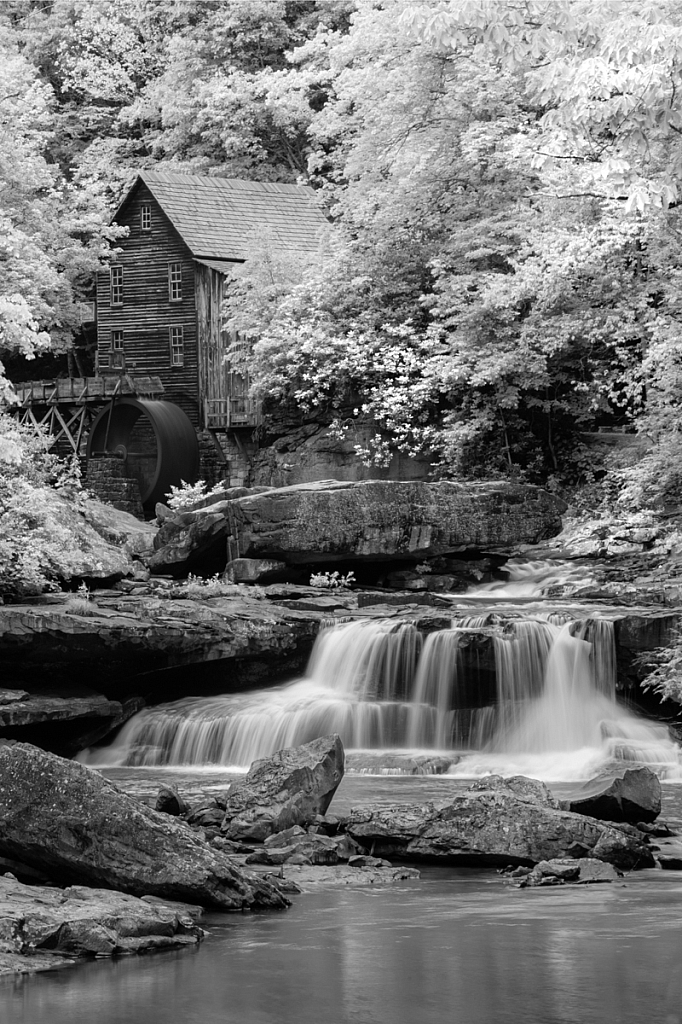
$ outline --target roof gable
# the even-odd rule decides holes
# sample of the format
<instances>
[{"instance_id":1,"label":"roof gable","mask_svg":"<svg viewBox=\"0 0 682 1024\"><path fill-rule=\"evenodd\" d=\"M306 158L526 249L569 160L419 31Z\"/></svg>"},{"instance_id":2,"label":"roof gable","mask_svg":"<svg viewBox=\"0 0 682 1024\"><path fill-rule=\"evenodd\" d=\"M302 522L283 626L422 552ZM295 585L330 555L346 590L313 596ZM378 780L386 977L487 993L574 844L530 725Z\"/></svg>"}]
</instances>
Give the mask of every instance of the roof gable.
<instances>
[{"instance_id":1,"label":"roof gable","mask_svg":"<svg viewBox=\"0 0 682 1024\"><path fill-rule=\"evenodd\" d=\"M315 201L313 189L305 186L185 174L162 170L141 171L136 182L119 208L118 215L139 182L143 181L195 257L222 260L246 260L259 239L266 239L276 249L314 252L319 248L327 223Z\"/></svg>"}]
</instances>

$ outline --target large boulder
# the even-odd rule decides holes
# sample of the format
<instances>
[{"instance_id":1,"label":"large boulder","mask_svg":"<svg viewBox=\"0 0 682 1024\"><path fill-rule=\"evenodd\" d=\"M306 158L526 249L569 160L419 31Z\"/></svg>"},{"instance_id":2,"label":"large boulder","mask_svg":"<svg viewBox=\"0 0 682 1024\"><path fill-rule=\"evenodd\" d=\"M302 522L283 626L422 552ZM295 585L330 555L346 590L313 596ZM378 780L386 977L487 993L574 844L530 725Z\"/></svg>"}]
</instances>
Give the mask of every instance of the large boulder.
<instances>
[{"instance_id":1,"label":"large boulder","mask_svg":"<svg viewBox=\"0 0 682 1024\"><path fill-rule=\"evenodd\" d=\"M229 533L229 525L226 515L229 500L221 500L201 509L181 512L164 521L154 541L155 550L146 561L152 572L173 572L184 575L195 567L201 558L216 552L223 554Z\"/></svg>"},{"instance_id":2,"label":"large boulder","mask_svg":"<svg viewBox=\"0 0 682 1024\"><path fill-rule=\"evenodd\" d=\"M93 770L22 743L0 748L0 853L43 871L57 882L86 884L116 889L138 896L149 895L231 910L286 906L286 901L273 886L238 870L225 854L213 849L184 823L150 808L127 795Z\"/></svg>"},{"instance_id":3,"label":"large boulder","mask_svg":"<svg viewBox=\"0 0 682 1024\"><path fill-rule=\"evenodd\" d=\"M106 543L119 550L128 557L143 558L152 553L157 532L157 528L155 524L139 520L129 513L115 508L111 505L94 499L86 499L82 505L82 512L85 520Z\"/></svg>"},{"instance_id":4,"label":"large boulder","mask_svg":"<svg viewBox=\"0 0 682 1024\"><path fill-rule=\"evenodd\" d=\"M441 861L466 864L531 864L566 856L595 858L625 869L654 866L653 857L642 836L628 826L620 828L580 815L557 809L543 791L527 779L528 787L513 779L513 788L505 788L498 779L493 779L491 787L485 788L486 779L444 807L408 805L353 809L344 826L352 838L377 855Z\"/></svg>"},{"instance_id":5,"label":"large boulder","mask_svg":"<svg viewBox=\"0 0 682 1024\"><path fill-rule=\"evenodd\" d=\"M573 812L583 814L606 821L638 823L642 822L651 823L657 818L661 810L661 784L655 773L645 766L639 768L626 770L623 775L615 778L604 778L591 780L573 797L566 802L567 809Z\"/></svg>"},{"instance_id":6,"label":"large boulder","mask_svg":"<svg viewBox=\"0 0 682 1024\"><path fill-rule=\"evenodd\" d=\"M317 815L324 815L344 774L344 750L339 736L335 734L320 738L295 748L287 748L277 752L270 757L255 761L244 778L233 784L227 795L223 831L229 839L262 841L271 834L280 832L293 826L313 824Z\"/></svg>"},{"instance_id":7,"label":"large boulder","mask_svg":"<svg viewBox=\"0 0 682 1024\"><path fill-rule=\"evenodd\" d=\"M172 572L178 575L185 575L206 557L218 552L224 561L225 546L230 533L229 518L226 511L231 501L242 497L260 493L268 488L228 487L214 490L208 495L195 501L186 509L174 511L162 506L161 526L153 541L154 551L149 553L148 564L154 572Z\"/></svg>"},{"instance_id":8,"label":"large boulder","mask_svg":"<svg viewBox=\"0 0 682 1024\"><path fill-rule=\"evenodd\" d=\"M99 957L127 953L138 953L196 944L204 935L196 921L201 917L202 908L142 899L115 891L76 886L65 889L25 885L10 876L0 876L0 974L59 968L66 957Z\"/></svg>"},{"instance_id":9,"label":"large boulder","mask_svg":"<svg viewBox=\"0 0 682 1024\"><path fill-rule=\"evenodd\" d=\"M555 535L561 528L562 501L540 488L495 482L478 483L383 481L346 482L330 480L271 490L231 501L226 511L231 531L231 557L275 558L290 564L353 559L381 560L398 558L420 560L426 557L469 550L503 549L522 542L534 542Z\"/></svg>"}]
</instances>

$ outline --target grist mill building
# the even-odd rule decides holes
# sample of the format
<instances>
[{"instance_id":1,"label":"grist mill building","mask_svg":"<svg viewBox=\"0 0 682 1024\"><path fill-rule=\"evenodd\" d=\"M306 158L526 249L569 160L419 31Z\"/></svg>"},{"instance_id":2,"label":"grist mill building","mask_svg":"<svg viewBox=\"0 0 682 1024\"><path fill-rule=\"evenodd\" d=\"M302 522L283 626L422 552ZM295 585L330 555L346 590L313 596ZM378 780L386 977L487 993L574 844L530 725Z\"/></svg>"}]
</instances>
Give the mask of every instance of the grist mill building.
<instances>
[{"instance_id":1,"label":"grist mill building","mask_svg":"<svg viewBox=\"0 0 682 1024\"><path fill-rule=\"evenodd\" d=\"M140 172L118 208L112 222L127 228L127 234L117 242L118 252L108 268L97 275L95 313L97 344L95 377L26 382L17 386L22 421L49 429L61 449L82 455L87 437L88 479L101 495L132 511L129 492L138 490L148 514L173 483L220 476L235 484L244 483L250 440L259 421L259 410L249 397L248 358L234 362L241 341L223 329L221 307L231 280L262 245L283 254L309 255L319 251L328 226L310 187L153 170ZM115 476L128 481L125 500L118 501L106 486Z\"/></svg>"},{"instance_id":2,"label":"grist mill building","mask_svg":"<svg viewBox=\"0 0 682 1024\"><path fill-rule=\"evenodd\" d=\"M248 181L157 170L141 172L118 208L113 221L129 229L127 236L117 243L121 251L107 272L97 275L97 360L100 373L125 372L135 376L158 377L163 385L164 399L180 406L196 428L219 433L256 425L258 412L248 398L248 380L230 365L228 348L234 341L221 327L221 304L229 284L228 275L247 261L256 243L265 235L269 244L284 252L310 253L318 250L326 223L310 188L297 185Z\"/></svg>"}]
</instances>

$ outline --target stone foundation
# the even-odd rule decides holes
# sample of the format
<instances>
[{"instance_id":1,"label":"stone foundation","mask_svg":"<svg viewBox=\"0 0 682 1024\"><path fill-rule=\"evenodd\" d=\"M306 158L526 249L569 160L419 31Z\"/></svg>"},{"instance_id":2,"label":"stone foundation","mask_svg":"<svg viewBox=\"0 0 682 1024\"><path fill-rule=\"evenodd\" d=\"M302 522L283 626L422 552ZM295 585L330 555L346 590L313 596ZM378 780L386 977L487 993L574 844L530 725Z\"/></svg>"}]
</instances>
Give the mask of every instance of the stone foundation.
<instances>
[{"instance_id":1,"label":"stone foundation","mask_svg":"<svg viewBox=\"0 0 682 1024\"><path fill-rule=\"evenodd\" d=\"M239 435L239 443L235 438L234 432L215 435L226 459L222 460L209 431L197 432L200 451L200 477L211 487L223 480L226 486L233 487L249 486L252 462L258 450L258 445L246 431Z\"/></svg>"},{"instance_id":2,"label":"stone foundation","mask_svg":"<svg viewBox=\"0 0 682 1024\"><path fill-rule=\"evenodd\" d=\"M139 486L137 480L126 476L126 464L121 458L104 456L89 459L85 480L85 487L95 494L99 499L108 503L118 510L127 512L144 521L144 514Z\"/></svg>"}]
</instances>

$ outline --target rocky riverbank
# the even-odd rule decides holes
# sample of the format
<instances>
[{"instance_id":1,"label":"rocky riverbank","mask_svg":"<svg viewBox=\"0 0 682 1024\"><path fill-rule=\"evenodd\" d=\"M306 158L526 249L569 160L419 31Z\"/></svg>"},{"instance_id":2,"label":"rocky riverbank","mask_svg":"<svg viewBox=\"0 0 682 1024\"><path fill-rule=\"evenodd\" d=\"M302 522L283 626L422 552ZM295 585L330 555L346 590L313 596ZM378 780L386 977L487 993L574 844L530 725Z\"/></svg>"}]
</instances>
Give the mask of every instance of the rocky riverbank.
<instances>
[{"instance_id":1,"label":"rocky riverbank","mask_svg":"<svg viewBox=\"0 0 682 1024\"><path fill-rule=\"evenodd\" d=\"M329 736L254 763L246 777L209 804L189 807L165 791L157 803L173 813L152 809L129 796L91 770L20 743L0 748L0 863L7 873L0 880L0 973L41 970L84 957L116 955L193 944L201 940L200 907L225 910L284 909L296 894L324 886L389 884L419 875L412 862L505 867L513 881L523 885L607 882L618 878L618 872L654 866L657 848L651 837L668 832L651 825L607 821L563 808L544 785L529 779L488 777L444 805L355 807L346 817L336 817L328 811L344 771L344 751L337 736ZM631 816L655 811L657 779L626 772L619 792L628 794ZM408 863L394 866L386 855ZM666 867L676 868L668 850Z\"/></svg>"}]
</instances>

